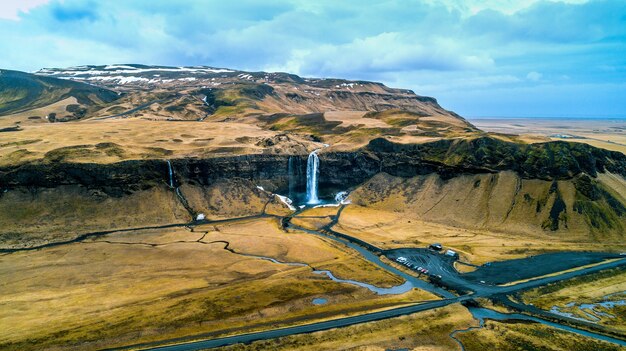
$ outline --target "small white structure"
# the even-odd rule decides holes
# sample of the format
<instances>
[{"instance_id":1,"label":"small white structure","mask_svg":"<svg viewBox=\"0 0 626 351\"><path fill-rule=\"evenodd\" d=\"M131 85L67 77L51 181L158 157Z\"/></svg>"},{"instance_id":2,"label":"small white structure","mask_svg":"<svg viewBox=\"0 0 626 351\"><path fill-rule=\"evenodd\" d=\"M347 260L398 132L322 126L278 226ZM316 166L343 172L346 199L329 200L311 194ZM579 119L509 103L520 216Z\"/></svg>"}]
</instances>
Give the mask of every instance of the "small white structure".
<instances>
[{"instance_id":1,"label":"small white structure","mask_svg":"<svg viewBox=\"0 0 626 351\"><path fill-rule=\"evenodd\" d=\"M205 215L203 213L199 213L196 218L197 221L203 220L205 219Z\"/></svg>"},{"instance_id":2,"label":"small white structure","mask_svg":"<svg viewBox=\"0 0 626 351\"><path fill-rule=\"evenodd\" d=\"M453 257L457 257L458 255L458 253L452 250L448 249L447 251L446 249L445 255L448 256Z\"/></svg>"}]
</instances>

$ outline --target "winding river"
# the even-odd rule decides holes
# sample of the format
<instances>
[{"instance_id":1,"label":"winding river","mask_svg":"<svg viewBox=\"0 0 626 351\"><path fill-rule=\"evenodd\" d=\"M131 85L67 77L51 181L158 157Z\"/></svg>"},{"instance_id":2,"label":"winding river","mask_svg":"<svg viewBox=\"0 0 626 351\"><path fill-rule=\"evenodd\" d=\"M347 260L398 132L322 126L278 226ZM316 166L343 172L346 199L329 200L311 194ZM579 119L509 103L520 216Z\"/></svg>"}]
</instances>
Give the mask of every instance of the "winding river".
<instances>
[{"instance_id":1,"label":"winding river","mask_svg":"<svg viewBox=\"0 0 626 351\"><path fill-rule=\"evenodd\" d=\"M496 321L514 320L518 320L534 322L549 326L561 330L573 333L587 337L612 343L617 344L622 346L626 346L626 341L604 335L583 330L552 322L538 318L522 314L514 313L503 313L484 308L474 307L468 307L468 309L474 318L479 321L479 326L460 330L455 330L449 336L456 341L464 351L465 349L462 343L456 336L457 334L483 328L485 319L498 320Z\"/></svg>"},{"instance_id":2,"label":"winding river","mask_svg":"<svg viewBox=\"0 0 626 351\"><path fill-rule=\"evenodd\" d=\"M415 286L407 281L400 285L388 288L383 288L373 285L355 280L343 279L337 278L330 270L317 270L310 266L309 264L297 262L283 262L270 257L247 254L236 253L243 256L251 257L268 261L278 264L290 266L305 267L311 268L314 274L325 275L333 281L335 282L349 284L365 288L379 295L402 294L411 290Z\"/></svg>"}]
</instances>

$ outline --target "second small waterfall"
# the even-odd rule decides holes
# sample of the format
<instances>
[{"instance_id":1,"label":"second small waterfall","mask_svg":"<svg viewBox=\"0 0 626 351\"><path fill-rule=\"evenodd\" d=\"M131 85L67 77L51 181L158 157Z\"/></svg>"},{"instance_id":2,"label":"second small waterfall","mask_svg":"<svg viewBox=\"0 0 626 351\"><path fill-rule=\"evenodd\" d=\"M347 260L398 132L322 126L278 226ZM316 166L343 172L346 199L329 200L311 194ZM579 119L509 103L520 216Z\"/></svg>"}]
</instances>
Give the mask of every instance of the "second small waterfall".
<instances>
[{"instance_id":1,"label":"second small waterfall","mask_svg":"<svg viewBox=\"0 0 626 351\"><path fill-rule=\"evenodd\" d=\"M315 204L319 203L318 192L319 161L317 153L320 149L315 150L309 154L307 162L307 171L306 175L307 183L306 182L307 187L306 191L308 204Z\"/></svg>"},{"instance_id":2,"label":"second small waterfall","mask_svg":"<svg viewBox=\"0 0 626 351\"><path fill-rule=\"evenodd\" d=\"M167 160L168 167L169 173L169 182L170 188L174 188L173 171L170 160Z\"/></svg>"}]
</instances>

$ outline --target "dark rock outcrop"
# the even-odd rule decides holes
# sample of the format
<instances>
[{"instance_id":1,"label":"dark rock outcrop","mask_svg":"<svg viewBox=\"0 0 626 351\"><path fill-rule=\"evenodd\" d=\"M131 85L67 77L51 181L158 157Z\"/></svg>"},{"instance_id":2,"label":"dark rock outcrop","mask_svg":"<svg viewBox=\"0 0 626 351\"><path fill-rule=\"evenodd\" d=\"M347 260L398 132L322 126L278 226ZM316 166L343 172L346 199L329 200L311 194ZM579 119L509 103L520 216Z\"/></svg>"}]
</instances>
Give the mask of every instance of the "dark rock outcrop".
<instances>
[{"instance_id":1,"label":"dark rock outcrop","mask_svg":"<svg viewBox=\"0 0 626 351\"><path fill-rule=\"evenodd\" d=\"M529 145L506 142L491 138L480 138L472 140L446 140L414 145L395 144L384 139L374 139L364 149L353 152L320 152L320 187L343 188L354 187L380 172L402 177L437 173L445 179L463 174L490 173L507 170L516 171L522 178L548 180L569 179L583 173L592 176L604 171L626 175L626 156L620 153L600 149L584 144L557 142ZM135 160L110 164L43 162L0 168L0 188L25 187L52 187L75 184L119 195L132 191L168 183L168 168L166 160ZM306 155L293 155L255 154L249 155L201 159L189 158L171 160L177 182L206 186L225 178L241 178L269 185L272 191L287 192L289 179L288 166L290 157L300 158L298 174L306 174Z\"/></svg>"}]
</instances>

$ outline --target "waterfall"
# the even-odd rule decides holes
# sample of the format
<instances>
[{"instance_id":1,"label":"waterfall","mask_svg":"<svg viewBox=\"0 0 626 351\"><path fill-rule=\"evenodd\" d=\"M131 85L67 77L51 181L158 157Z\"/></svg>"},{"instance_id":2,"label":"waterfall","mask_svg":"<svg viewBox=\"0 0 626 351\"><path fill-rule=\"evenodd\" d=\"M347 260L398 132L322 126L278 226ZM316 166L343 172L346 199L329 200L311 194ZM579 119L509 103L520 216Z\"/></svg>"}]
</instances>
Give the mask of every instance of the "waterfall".
<instances>
[{"instance_id":1,"label":"waterfall","mask_svg":"<svg viewBox=\"0 0 626 351\"><path fill-rule=\"evenodd\" d=\"M201 214L202 216L197 217L195 212L190 206L179 187L174 185L174 174L172 166L170 160L166 160L168 165L169 177L169 185L171 189L174 189L175 195L179 198L181 203L189 213L191 215L192 219L197 218L196 220L200 220L204 219L204 214Z\"/></svg>"},{"instance_id":2,"label":"waterfall","mask_svg":"<svg viewBox=\"0 0 626 351\"><path fill-rule=\"evenodd\" d=\"M167 160L168 167L169 173L169 184L171 188L174 188L173 173L173 171L170 160Z\"/></svg>"},{"instance_id":3,"label":"waterfall","mask_svg":"<svg viewBox=\"0 0 626 351\"><path fill-rule=\"evenodd\" d=\"M307 171L306 175L307 183L307 204L315 204L319 203L318 192L319 161L319 157L316 155L319 150L315 150L309 154L307 162Z\"/></svg>"}]
</instances>

